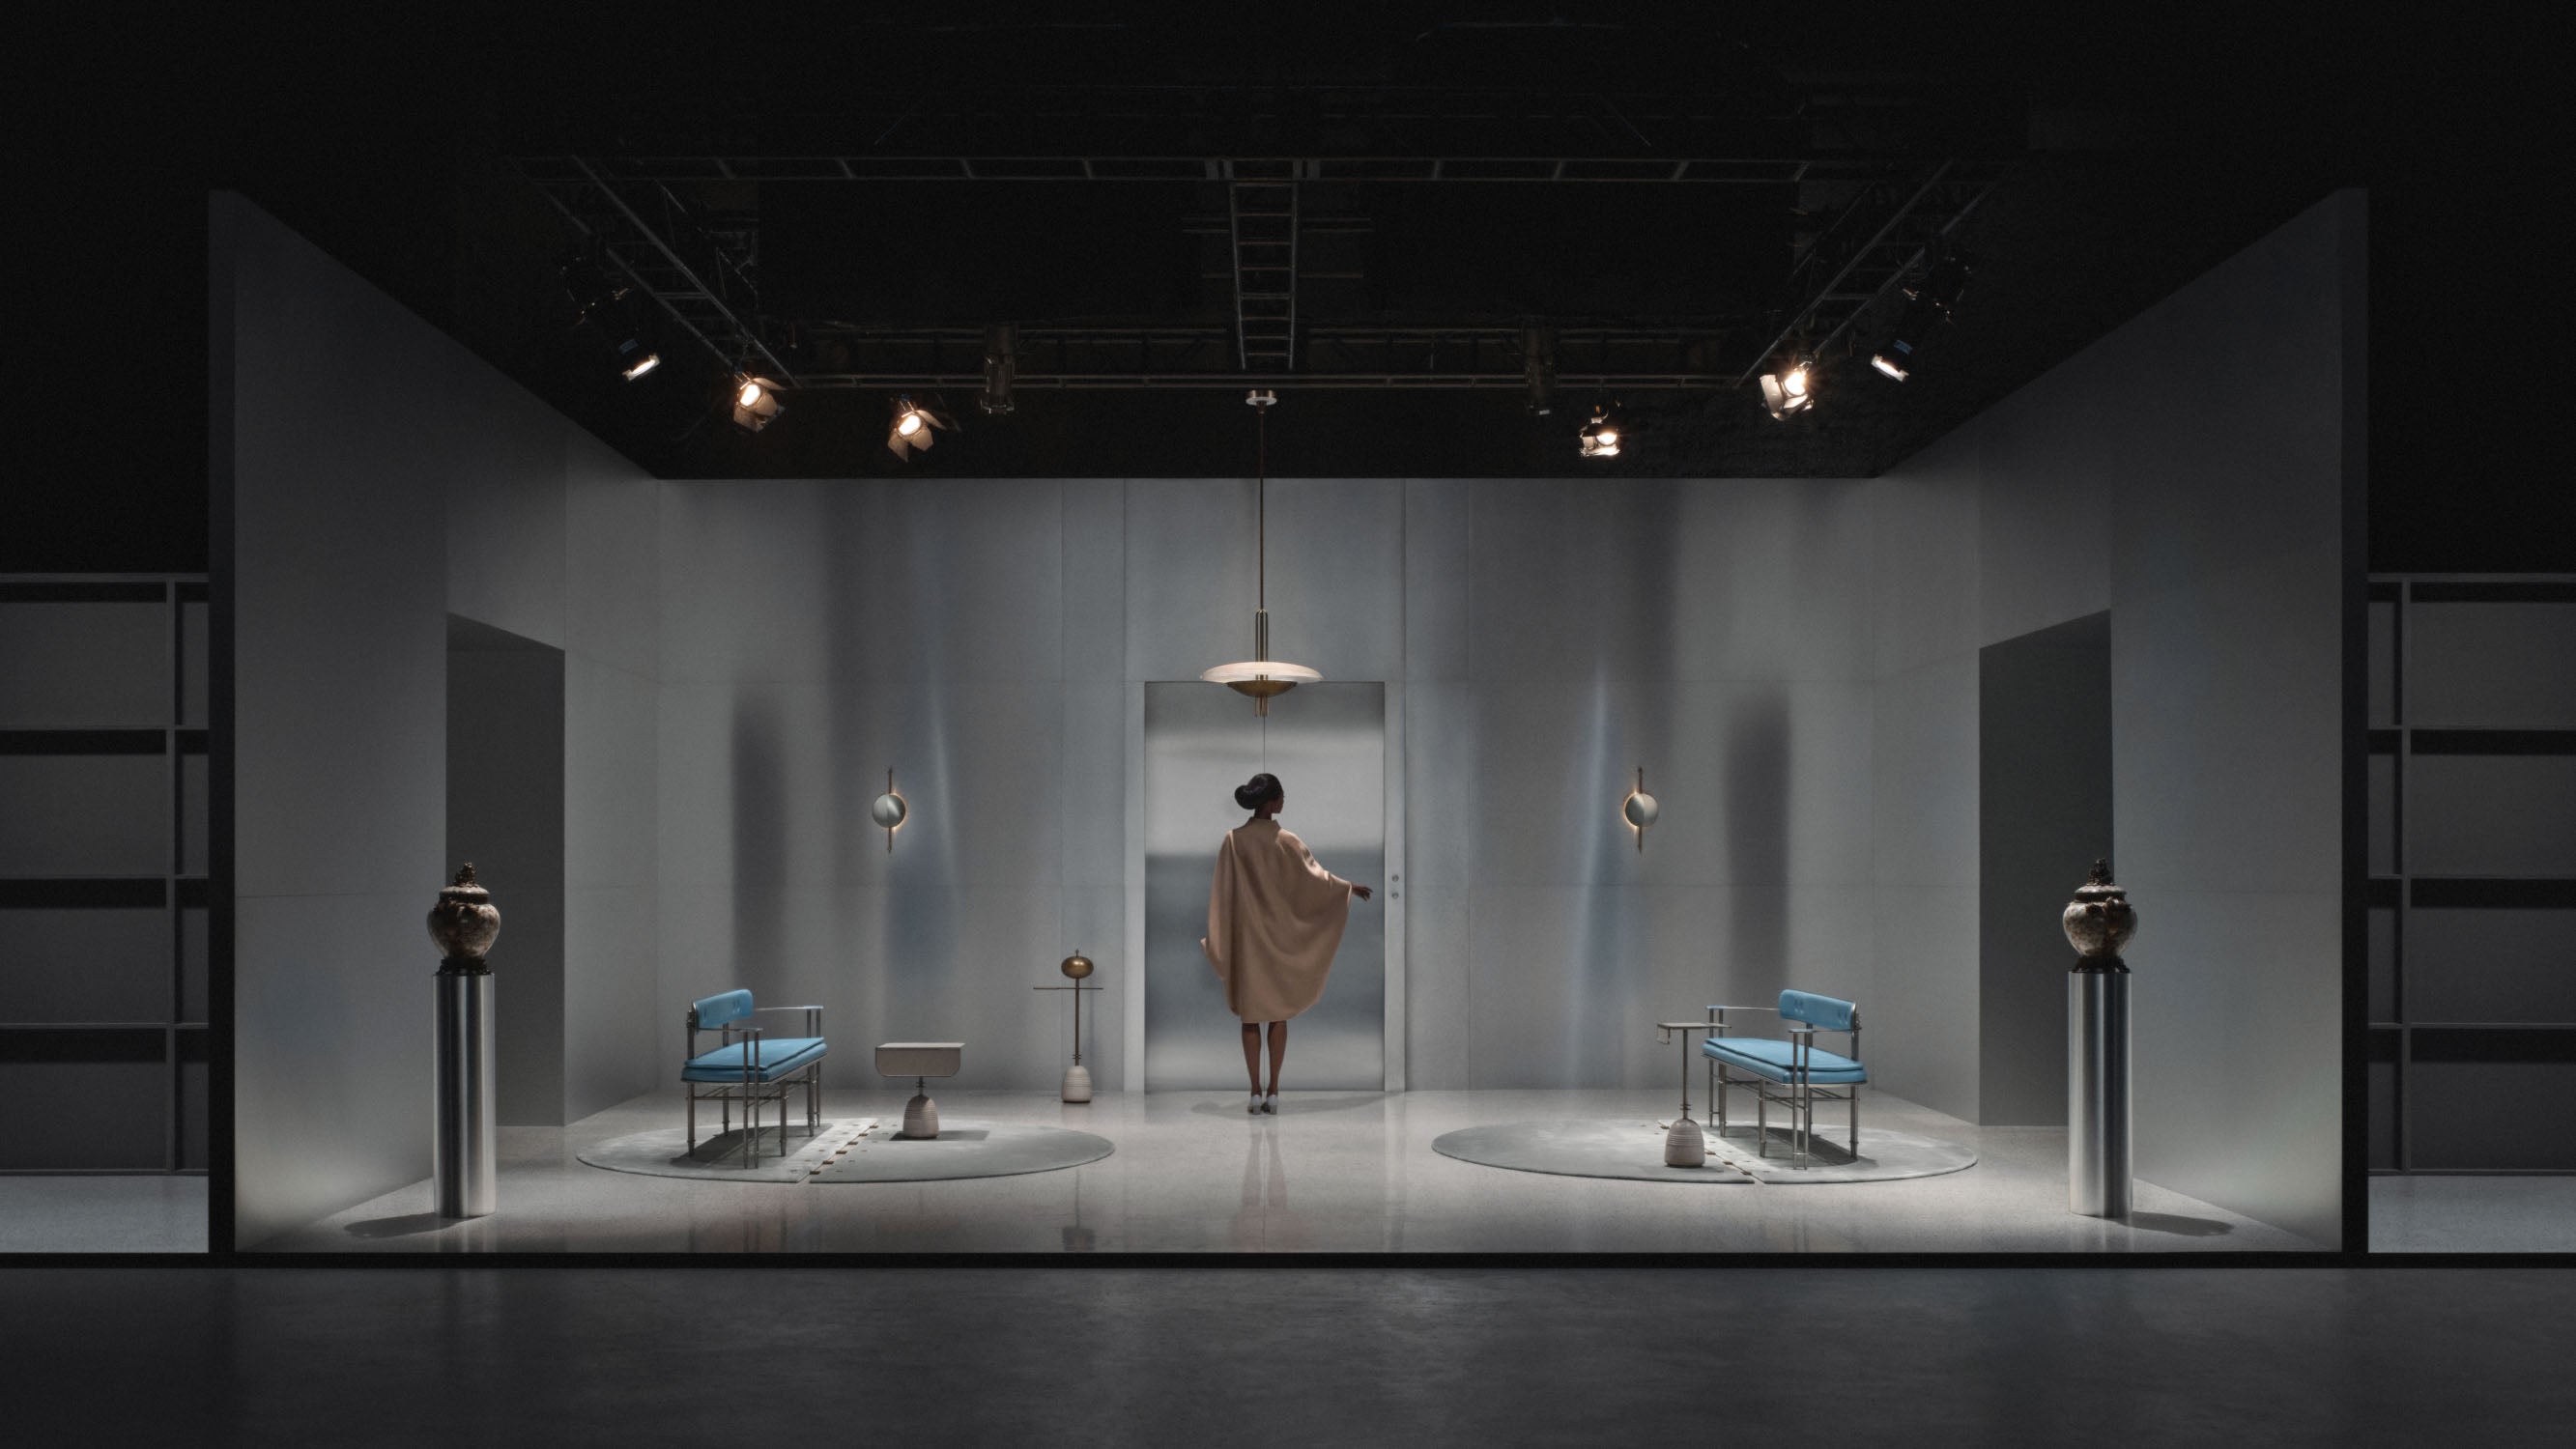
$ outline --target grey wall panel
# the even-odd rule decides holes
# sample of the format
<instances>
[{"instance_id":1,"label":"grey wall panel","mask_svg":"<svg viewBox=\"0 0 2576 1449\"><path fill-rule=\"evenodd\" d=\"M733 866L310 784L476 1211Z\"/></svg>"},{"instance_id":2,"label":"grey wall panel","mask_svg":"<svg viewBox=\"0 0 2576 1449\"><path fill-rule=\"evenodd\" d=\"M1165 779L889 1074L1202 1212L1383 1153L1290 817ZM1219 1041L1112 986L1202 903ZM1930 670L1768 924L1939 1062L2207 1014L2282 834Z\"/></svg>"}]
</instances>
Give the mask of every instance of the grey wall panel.
<instances>
[{"instance_id":1,"label":"grey wall panel","mask_svg":"<svg viewBox=\"0 0 2576 1449\"><path fill-rule=\"evenodd\" d=\"M2394 754L2372 754L2366 762L2367 869L2373 876L2392 876L2398 873L2397 847L2398 759Z\"/></svg>"},{"instance_id":2,"label":"grey wall panel","mask_svg":"<svg viewBox=\"0 0 2576 1449\"><path fill-rule=\"evenodd\" d=\"M1061 878L1067 887L1122 887L1124 882L1123 839L1126 778L1125 735L1127 684L1118 680L1070 679L1063 685L1061 780ZM1094 943L1105 945L1109 938L1101 935Z\"/></svg>"},{"instance_id":3,"label":"grey wall panel","mask_svg":"<svg viewBox=\"0 0 2576 1449\"><path fill-rule=\"evenodd\" d=\"M238 1239L247 1244L424 1175L428 1163L426 973L434 963L418 923L444 864L445 488L459 428L421 400L464 360L462 352L240 199L218 194L212 205L217 284L229 286L231 423L236 448L227 480L235 526L230 583L235 601L236 1139ZM335 379L332 408L306 405L315 376ZM386 358L404 358L404 380L387 376Z\"/></svg>"},{"instance_id":4,"label":"grey wall panel","mask_svg":"<svg viewBox=\"0 0 2576 1449\"><path fill-rule=\"evenodd\" d=\"M2316 941L2339 941L2339 894L2186 892L2131 885L2132 899L2154 903L2131 950L2138 1175L2330 1243L2339 1236L2341 993L2339 952L2318 952Z\"/></svg>"},{"instance_id":5,"label":"grey wall panel","mask_svg":"<svg viewBox=\"0 0 2576 1449\"><path fill-rule=\"evenodd\" d=\"M1468 890L1437 886L1428 888L1403 887L1408 910L1407 1010L1406 1045L1408 1087L1418 1090L1462 1090L1471 1086L1474 1046Z\"/></svg>"},{"instance_id":6,"label":"grey wall panel","mask_svg":"<svg viewBox=\"0 0 2576 1449\"><path fill-rule=\"evenodd\" d=\"M1254 488L1251 481L1138 479L1127 484L1127 677L1136 680L1187 680L1215 664L1247 658L1251 649L1256 569ZM1287 647L1274 618L1273 652L1284 653Z\"/></svg>"},{"instance_id":7,"label":"grey wall panel","mask_svg":"<svg viewBox=\"0 0 2576 1449\"><path fill-rule=\"evenodd\" d=\"M2063 1125L2066 1120L2066 975L2075 958L2059 920L2088 860L2110 855L2114 833L2109 617L2106 611L1986 647L1980 655L1979 1122L1992 1125Z\"/></svg>"},{"instance_id":8,"label":"grey wall panel","mask_svg":"<svg viewBox=\"0 0 2576 1449\"><path fill-rule=\"evenodd\" d=\"M567 514L565 484L566 427L561 419L494 372L472 365L441 379L447 386L439 405L463 423L460 452L469 449L470 466L456 468L446 479L446 555L449 610L560 649L566 641Z\"/></svg>"},{"instance_id":9,"label":"grey wall panel","mask_svg":"<svg viewBox=\"0 0 2576 1449\"><path fill-rule=\"evenodd\" d=\"M907 480L865 487L840 486L820 495L826 552L802 609L820 614L829 627L827 660L840 683L945 682L964 679L1030 680L1062 678L1063 524L1062 485L1048 480Z\"/></svg>"},{"instance_id":10,"label":"grey wall panel","mask_svg":"<svg viewBox=\"0 0 2576 1449\"><path fill-rule=\"evenodd\" d=\"M165 1163L170 1070L158 1061L77 1062L0 1061L0 1091L26 1124L0 1144L0 1169L46 1169L160 1171Z\"/></svg>"},{"instance_id":11,"label":"grey wall panel","mask_svg":"<svg viewBox=\"0 0 2576 1449\"><path fill-rule=\"evenodd\" d=\"M160 602L13 603L0 613L0 729L131 727L138 721L162 721L170 710L170 650L168 609Z\"/></svg>"},{"instance_id":12,"label":"grey wall panel","mask_svg":"<svg viewBox=\"0 0 2576 1449\"><path fill-rule=\"evenodd\" d=\"M1484 485L1474 480L1416 479L1404 483L1404 677L1410 687L1468 677L1471 519L1475 491Z\"/></svg>"},{"instance_id":13,"label":"grey wall panel","mask_svg":"<svg viewBox=\"0 0 2576 1449\"><path fill-rule=\"evenodd\" d=\"M1614 489L1578 480L1508 480L1481 484L1472 499L1471 668L1478 677L1534 679L1777 679L1865 677L1870 659L1869 512L1866 485L1825 480L1640 481Z\"/></svg>"},{"instance_id":14,"label":"grey wall panel","mask_svg":"<svg viewBox=\"0 0 2576 1449\"><path fill-rule=\"evenodd\" d=\"M1189 678L1248 647L1253 524L1249 481L1144 480L1019 491L927 492L905 483L667 485L659 811L663 873L728 889L723 960L749 981L792 890L1035 886L1075 892L1124 884L1125 700L1110 682ZM1429 1050L1433 1080L1468 1068L1428 1042L1443 1024L1464 1021L1473 964L1462 930L1474 886L1505 881L1615 889L1634 885L1848 883L1871 854L1871 499L1862 485L1656 484L1693 533L1686 548L1657 537L1681 573L1686 639L1662 617L1668 595L1628 586L1604 603L1580 570L1543 571L1531 585L1582 617L1549 617L1517 582L1531 539L1593 544L1604 496L1594 485L1284 480L1272 485L1270 527L1275 652L1294 658L1305 628L1330 679L1419 679L1404 702L1406 871L1436 908L1404 933L1428 964L1406 991L1403 1045ZM878 588L1004 599L1018 626L1059 640L1063 684L967 616L907 622ZM1777 962L1789 926L1776 893L1737 912L1723 946ZM889 863L861 818L892 762L917 810ZM1615 812L1638 763L1668 810L1641 858ZM838 559L869 557L871 528L924 573L899 583L830 577ZM1839 970L1869 979L1868 910L1846 906ZM1556 679L1528 677L1522 653L1486 649L1525 632L1559 664ZM1606 527L1619 548L1658 531L1644 512L1622 505ZM664 972L657 1022L713 987ZM799 597L825 600L830 627L774 617ZM1648 660L1618 641L1659 630L1670 656ZM1110 971L1102 940L1046 942L1039 966L1082 944ZM1025 961L991 969L996 992L1025 990ZM1095 621L1123 607L1121 635L1105 640Z\"/></svg>"},{"instance_id":15,"label":"grey wall panel","mask_svg":"<svg viewBox=\"0 0 2576 1449\"><path fill-rule=\"evenodd\" d=\"M1061 675L1069 681L1113 682L1126 679L1126 484L1120 480L1068 480L1060 485Z\"/></svg>"},{"instance_id":16,"label":"grey wall panel","mask_svg":"<svg viewBox=\"0 0 2576 1449\"><path fill-rule=\"evenodd\" d=\"M2408 871L2424 875L2515 875L2576 876L2576 755L2457 755L2417 753L2406 761L2405 853Z\"/></svg>"},{"instance_id":17,"label":"grey wall panel","mask_svg":"<svg viewBox=\"0 0 2576 1449\"><path fill-rule=\"evenodd\" d=\"M2416 727L2449 725L2538 728L2576 728L2576 671L2565 662L2576 657L2576 604L2443 602L2415 604L2409 609L2405 722Z\"/></svg>"},{"instance_id":18,"label":"grey wall panel","mask_svg":"<svg viewBox=\"0 0 2576 1449\"><path fill-rule=\"evenodd\" d=\"M828 506L834 485L805 480L664 484L659 491L661 599L660 675L664 679L713 682L814 676L827 658L836 620L820 587L836 544ZM871 565L855 556L846 563L853 570Z\"/></svg>"},{"instance_id":19,"label":"grey wall panel","mask_svg":"<svg viewBox=\"0 0 2576 1449\"><path fill-rule=\"evenodd\" d=\"M1862 1001L1866 1054L1874 1084L1898 1096L1971 1121L1980 1120L1981 1021L1978 898L1974 887L1877 886L1873 945L1875 969L1870 996Z\"/></svg>"},{"instance_id":20,"label":"grey wall panel","mask_svg":"<svg viewBox=\"0 0 2576 1449\"><path fill-rule=\"evenodd\" d=\"M1649 1087L1677 1083L1680 1046L1656 1044L1656 1021L1699 1018L1708 1004L1771 1005L1785 985L1863 997L1867 1056L1877 1057L1877 1014L1858 963L1867 955L1870 924L1846 891L1773 886L1479 888L1470 899L1468 1027L1471 1083L1475 1087Z\"/></svg>"},{"instance_id":21,"label":"grey wall panel","mask_svg":"<svg viewBox=\"0 0 2576 1449\"><path fill-rule=\"evenodd\" d=\"M571 886L565 896L564 1067L563 1116L573 1122L639 1094L666 1086L675 1078L677 1057L659 1049L655 1007L658 1003L659 897L654 886Z\"/></svg>"},{"instance_id":22,"label":"grey wall panel","mask_svg":"<svg viewBox=\"0 0 2576 1449\"><path fill-rule=\"evenodd\" d=\"M2368 985L2367 1015L2374 1024L2399 1021L2399 986L2398 979L2400 928L2397 909L2387 906L2372 906L2366 913ZM2576 1010L2576 1000L2570 1000L2568 1009Z\"/></svg>"},{"instance_id":23,"label":"grey wall panel","mask_svg":"<svg viewBox=\"0 0 2576 1449\"><path fill-rule=\"evenodd\" d=\"M1977 879L1976 833L1979 795L1978 674L1975 654L1943 658L1879 681L1873 735L1873 878L1881 884L1915 886L1942 885L1973 892Z\"/></svg>"},{"instance_id":24,"label":"grey wall panel","mask_svg":"<svg viewBox=\"0 0 2576 1449\"><path fill-rule=\"evenodd\" d=\"M2408 1019L2417 1022L2529 1022L2576 1023L2576 965L2567 946L2570 913L2564 910L2495 908L2451 909L2418 906L2404 912L2404 964ZM2384 1015L2374 1010L2375 1020L2397 1020L2393 1009ZM2374 924L2395 912L2373 911Z\"/></svg>"},{"instance_id":25,"label":"grey wall panel","mask_svg":"<svg viewBox=\"0 0 2576 1449\"><path fill-rule=\"evenodd\" d=\"M0 877L160 875L169 869L173 819L168 760L158 755L0 755L0 814L12 827L0 835Z\"/></svg>"},{"instance_id":26,"label":"grey wall panel","mask_svg":"<svg viewBox=\"0 0 2576 1449\"><path fill-rule=\"evenodd\" d=\"M567 427L564 446L566 535L564 648L574 657L590 659L636 675L658 677L661 632L659 566L661 485L595 440Z\"/></svg>"},{"instance_id":27,"label":"grey wall panel","mask_svg":"<svg viewBox=\"0 0 2576 1449\"><path fill-rule=\"evenodd\" d=\"M160 1021L171 1007L169 973L150 968L170 960L172 915L162 908L124 909L89 907L77 909L10 909L0 912L0 1022L24 1023Z\"/></svg>"},{"instance_id":28,"label":"grey wall panel","mask_svg":"<svg viewBox=\"0 0 2576 1449\"><path fill-rule=\"evenodd\" d=\"M2366 605L2368 693L2367 722L2370 728L2394 728L2397 724L2397 602L2393 599L2373 599Z\"/></svg>"},{"instance_id":29,"label":"grey wall panel","mask_svg":"<svg viewBox=\"0 0 2576 1449\"><path fill-rule=\"evenodd\" d=\"M497 1036L499 1120L504 1125L557 1126L564 1121L566 764L565 669L561 651L461 619L454 621L448 663L448 781L445 856L472 863L503 914L504 932L490 957L498 982Z\"/></svg>"},{"instance_id":30,"label":"grey wall panel","mask_svg":"<svg viewBox=\"0 0 2576 1449\"><path fill-rule=\"evenodd\" d=\"M578 889L641 886L652 884L656 870L658 691L654 681L591 657L573 654L564 660L564 734L567 754L563 768L566 883Z\"/></svg>"},{"instance_id":31,"label":"grey wall panel","mask_svg":"<svg viewBox=\"0 0 2576 1449\"><path fill-rule=\"evenodd\" d=\"M1909 461L1905 468L1868 484L1873 516L1872 583L1874 660L1870 675L1898 674L1932 660L1969 652L1983 642L1979 540L1980 466L1974 429L1953 435Z\"/></svg>"},{"instance_id":32,"label":"grey wall panel","mask_svg":"<svg viewBox=\"0 0 2576 1449\"><path fill-rule=\"evenodd\" d=\"M1484 794L1499 789L1508 798L1518 787L1518 782L1498 787L1486 768L1485 732L1478 727L1482 691L1472 683L1413 683L1406 688L1407 872L1410 881L1421 888L1466 888L1477 882L1479 861L1486 844L1480 834L1486 809Z\"/></svg>"},{"instance_id":33,"label":"grey wall panel","mask_svg":"<svg viewBox=\"0 0 2576 1449\"><path fill-rule=\"evenodd\" d=\"M2414 1127L2410 1142L2412 1166L2418 1169L2525 1170L2564 1172L2576 1169L2576 1064L2564 1061L2418 1061L2409 1066L2404 1080Z\"/></svg>"},{"instance_id":34,"label":"grey wall panel","mask_svg":"<svg viewBox=\"0 0 2576 1449\"><path fill-rule=\"evenodd\" d=\"M588 652L569 654L566 664L565 856L564 1112L571 1121L657 1085L651 1023L657 980L651 900L658 870L659 709L656 682ZM622 658L636 658L642 650L630 642L612 646ZM610 637L595 632L587 637L596 647Z\"/></svg>"},{"instance_id":35,"label":"grey wall panel","mask_svg":"<svg viewBox=\"0 0 2576 1449\"><path fill-rule=\"evenodd\" d=\"M2341 890L2340 541L2331 534L2297 552L2224 575L2203 577L2192 587L2124 602L2113 613L2113 697L2120 878L2159 889L2225 892L2337 893Z\"/></svg>"},{"instance_id":36,"label":"grey wall panel","mask_svg":"<svg viewBox=\"0 0 2576 1449\"><path fill-rule=\"evenodd\" d=\"M1468 717L1444 733L1436 716L1416 716L1426 733L1414 752L1417 760L1472 745L1472 776L1461 777L1455 759L1434 765L1440 790L1454 793L1479 883L1742 884L1849 879L1869 851L1871 708L1868 686L1858 681L1620 681L1540 687L1507 678L1477 685L1465 701ZM1618 811L1640 767L1663 812L1640 849ZM1439 832L1439 802L1423 832Z\"/></svg>"},{"instance_id":37,"label":"grey wall panel","mask_svg":"<svg viewBox=\"0 0 2576 1449\"><path fill-rule=\"evenodd\" d=\"M1405 524L1403 483L1384 480L1272 479L1268 492L1268 590L1273 655L1319 669L1327 680L1384 681L1403 679ZM1249 591L1238 590L1244 597L1232 612L1250 630ZM1247 657L1232 653L1207 664Z\"/></svg>"},{"instance_id":38,"label":"grey wall panel","mask_svg":"<svg viewBox=\"0 0 2576 1449\"><path fill-rule=\"evenodd\" d=\"M244 1247L427 1175L430 1150L430 979L436 953L417 937L426 908L421 891L282 899L245 896L236 903L235 952L247 968L235 976L235 1157L238 1240ZM423 832L437 850L438 832Z\"/></svg>"},{"instance_id":39,"label":"grey wall panel","mask_svg":"<svg viewBox=\"0 0 2576 1449\"><path fill-rule=\"evenodd\" d=\"M450 611L569 648L566 715L601 727L593 740L577 725L562 746L568 768L620 775L611 788L571 789L563 803L567 874L640 890L656 873L631 842L652 839L652 770L638 767L627 704L593 664L649 673L657 661L655 485L457 346L235 196L213 201L217 284L231 288L228 387L236 449L222 487L234 512L235 613L237 1096L239 1238L248 1244L426 1173L426 998L418 993L432 956L419 928L430 894L445 878L445 634ZM652 942L597 937L566 921L566 1006L650 996ZM612 1030L616 1052L640 1056L649 1040L631 1021ZM312 377L334 378L331 407L310 406ZM577 1038L572 1060L596 1061L601 1043Z\"/></svg>"},{"instance_id":40,"label":"grey wall panel","mask_svg":"<svg viewBox=\"0 0 2576 1449\"><path fill-rule=\"evenodd\" d=\"M2125 391L2127 375L2116 369L2096 369L2081 356L2068 364L2097 373L2089 383L2059 382L2049 373L1963 430L1978 453L1979 642L1996 642L2105 609L2110 603L2112 578L2107 558L2116 501L2135 480L2101 442L2122 432L2133 400Z\"/></svg>"}]
</instances>

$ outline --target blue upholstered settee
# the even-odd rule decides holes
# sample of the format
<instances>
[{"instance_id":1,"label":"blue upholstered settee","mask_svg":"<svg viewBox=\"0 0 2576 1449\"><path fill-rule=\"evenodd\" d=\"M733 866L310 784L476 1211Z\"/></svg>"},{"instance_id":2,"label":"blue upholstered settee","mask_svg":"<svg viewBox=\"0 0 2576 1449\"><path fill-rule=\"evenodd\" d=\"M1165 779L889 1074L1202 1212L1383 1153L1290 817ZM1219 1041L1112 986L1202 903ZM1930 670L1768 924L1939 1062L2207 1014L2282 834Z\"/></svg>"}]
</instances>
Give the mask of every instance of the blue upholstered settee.
<instances>
[{"instance_id":1,"label":"blue upholstered settee","mask_svg":"<svg viewBox=\"0 0 2576 1449\"><path fill-rule=\"evenodd\" d=\"M1860 1087L1868 1080L1859 1049L1860 1019L1854 1002L1796 990L1783 990L1775 1007L1708 1006L1709 1031L1700 1048L1711 1064L1710 1098L1721 1138L1727 1122L1726 1089L1749 1088L1757 1095L1757 1151L1768 1156L1767 1106L1779 1102L1792 1113L1792 1165L1805 1167L1811 1155L1815 1103L1843 1099L1848 1105L1848 1146L1857 1158L1857 1103ZM1786 1038L1745 1036L1730 1031L1729 1012L1777 1012L1787 1033ZM1843 1055L1814 1046L1813 1037L1820 1031L1846 1035L1850 1055Z\"/></svg>"},{"instance_id":2,"label":"blue upholstered settee","mask_svg":"<svg viewBox=\"0 0 2576 1449\"><path fill-rule=\"evenodd\" d=\"M730 1133L733 1102L742 1101L745 1111L745 1167L759 1156L761 1105L775 1101L779 1110L780 1152L784 1154L787 1131L787 1098L793 1084L804 1087L807 1134L819 1133L819 1069L829 1047L822 1030L820 1005L758 1008L750 991L738 989L693 1001L687 1020L687 1052L681 1074L687 1095L687 1141L690 1154L697 1151L697 1108L700 1101L714 1100L722 1104L722 1129ZM749 1021L755 1015L768 1013L803 1013L804 1036L773 1037ZM701 1031L717 1031L721 1045L701 1053L698 1038Z\"/></svg>"}]
</instances>

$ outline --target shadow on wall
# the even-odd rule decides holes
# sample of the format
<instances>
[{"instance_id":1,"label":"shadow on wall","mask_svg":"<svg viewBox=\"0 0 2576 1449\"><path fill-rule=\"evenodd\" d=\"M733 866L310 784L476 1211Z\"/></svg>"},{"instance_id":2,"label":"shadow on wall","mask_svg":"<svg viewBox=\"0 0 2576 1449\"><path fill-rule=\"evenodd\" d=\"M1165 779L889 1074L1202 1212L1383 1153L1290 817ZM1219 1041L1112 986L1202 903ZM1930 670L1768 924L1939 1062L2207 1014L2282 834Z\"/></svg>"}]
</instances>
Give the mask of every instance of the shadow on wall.
<instances>
[{"instance_id":1,"label":"shadow on wall","mask_svg":"<svg viewBox=\"0 0 2576 1449\"><path fill-rule=\"evenodd\" d=\"M1726 960L1720 978L1738 997L1760 988L1763 994L1742 1004L1761 1005L1787 983L1788 830L1791 744L1786 705L1776 686L1766 686L1762 694L1729 711L1725 736L1722 790L1726 806L1724 829L1729 881L1736 882ZM1763 888L1740 889L1751 882Z\"/></svg>"},{"instance_id":2,"label":"shadow on wall","mask_svg":"<svg viewBox=\"0 0 2576 1449\"><path fill-rule=\"evenodd\" d=\"M787 867L787 805L781 732L775 704L755 688L746 685L735 696L730 742L733 972L729 981L704 987L706 992L746 985L758 996L776 992L784 943Z\"/></svg>"}]
</instances>

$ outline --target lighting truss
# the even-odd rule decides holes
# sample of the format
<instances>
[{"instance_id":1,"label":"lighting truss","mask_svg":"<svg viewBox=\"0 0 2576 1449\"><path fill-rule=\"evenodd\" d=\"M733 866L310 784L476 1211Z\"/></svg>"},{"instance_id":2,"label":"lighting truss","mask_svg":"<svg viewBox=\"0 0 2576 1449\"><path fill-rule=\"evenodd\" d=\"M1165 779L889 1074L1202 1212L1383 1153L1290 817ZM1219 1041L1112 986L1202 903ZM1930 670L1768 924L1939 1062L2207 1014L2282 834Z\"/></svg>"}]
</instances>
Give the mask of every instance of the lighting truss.
<instances>
[{"instance_id":1,"label":"lighting truss","mask_svg":"<svg viewBox=\"0 0 2576 1449\"><path fill-rule=\"evenodd\" d=\"M746 230L723 233L705 224L661 180L631 177L600 162L576 156L520 160L520 171L580 233L598 240L606 256L728 371L752 366L791 389L800 383L760 335L758 294L750 276L756 268L756 238Z\"/></svg>"},{"instance_id":2,"label":"lighting truss","mask_svg":"<svg viewBox=\"0 0 2576 1449\"><path fill-rule=\"evenodd\" d=\"M1992 190L2003 175L2003 166L1951 156L1910 175L1894 174L1860 186L1828 225L1801 252L1791 268L1791 308L1775 335L1733 381L1740 385L1788 360L1784 351L1796 338L1815 337L1816 345L1797 349L1804 356L1823 356L1881 297L1922 264L1930 247L1953 232Z\"/></svg>"},{"instance_id":3,"label":"lighting truss","mask_svg":"<svg viewBox=\"0 0 2576 1449\"><path fill-rule=\"evenodd\" d=\"M1306 389L1527 389L1527 328L1313 326L1302 333L1303 361L1296 371L1244 371L1237 336L1222 326L1095 327L1023 325L1017 329L1016 389L1120 390L1260 387ZM805 327L810 352L833 360L809 362L799 380L808 389L892 390L981 386L985 332L967 327L888 329L820 322ZM1735 387L1717 361L1723 349L1744 346L1743 333L1720 328L1566 328L1553 331L1559 389L1696 390Z\"/></svg>"}]
</instances>

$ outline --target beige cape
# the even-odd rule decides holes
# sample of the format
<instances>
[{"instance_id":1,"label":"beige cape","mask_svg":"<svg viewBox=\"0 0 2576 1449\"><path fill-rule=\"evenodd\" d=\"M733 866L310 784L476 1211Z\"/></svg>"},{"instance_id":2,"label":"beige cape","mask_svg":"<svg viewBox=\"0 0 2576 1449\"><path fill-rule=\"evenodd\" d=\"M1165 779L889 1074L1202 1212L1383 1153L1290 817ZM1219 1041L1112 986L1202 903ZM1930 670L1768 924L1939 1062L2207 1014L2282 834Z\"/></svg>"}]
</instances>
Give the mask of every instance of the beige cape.
<instances>
[{"instance_id":1,"label":"beige cape","mask_svg":"<svg viewBox=\"0 0 2576 1449\"><path fill-rule=\"evenodd\" d=\"M1252 1023L1287 1020L1310 1008L1319 999L1346 925L1351 902L1350 883L1322 869L1301 840L1269 819L1257 818L1228 833L1219 848L1210 894L1207 935L1200 944L1225 988L1227 1006L1242 1020Z\"/></svg>"}]
</instances>

